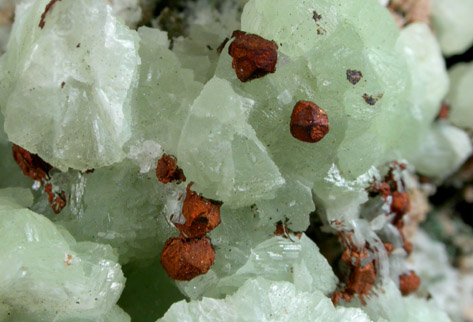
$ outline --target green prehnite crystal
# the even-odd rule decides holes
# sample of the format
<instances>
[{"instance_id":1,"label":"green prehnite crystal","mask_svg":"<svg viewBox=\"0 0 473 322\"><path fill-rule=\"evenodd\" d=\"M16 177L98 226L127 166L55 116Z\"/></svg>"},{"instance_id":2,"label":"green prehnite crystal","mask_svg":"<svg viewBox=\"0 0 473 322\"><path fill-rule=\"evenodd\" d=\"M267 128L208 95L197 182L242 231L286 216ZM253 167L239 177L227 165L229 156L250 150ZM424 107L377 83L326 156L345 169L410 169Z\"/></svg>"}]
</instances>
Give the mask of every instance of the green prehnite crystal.
<instances>
[{"instance_id":1,"label":"green prehnite crystal","mask_svg":"<svg viewBox=\"0 0 473 322\"><path fill-rule=\"evenodd\" d=\"M177 148L182 129L192 103L202 90L203 84L194 81L192 70L183 69L176 55L169 48L169 41L166 33L156 29L141 27L138 32L141 39L141 45L139 53L142 60L139 73L140 73L138 87L133 96L133 127L135 135L130 141L131 145L139 144L146 139L159 143L166 153L177 155Z\"/></svg>"},{"instance_id":2,"label":"green prehnite crystal","mask_svg":"<svg viewBox=\"0 0 473 322\"><path fill-rule=\"evenodd\" d=\"M67 196L71 196L71 201L58 217L50 210L45 196L41 204L36 205L47 209L51 219L67 228L74 237L79 240L89 240L112 245L119 252L121 264L127 262L131 259L147 259L155 257L162 247L167 238L175 234L175 229L167 221L163 208L165 204L164 200L166 195L162 184L158 182L154 173L140 175L139 168L130 161L126 161L110 167L105 167L88 174L83 174L73 171L66 174L60 173L53 175L52 183L65 190Z\"/></svg>"},{"instance_id":3,"label":"green prehnite crystal","mask_svg":"<svg viewBox=\"0 0 473 322\"><path fill-rule=\"evenodd\" d=\"M11 321L129 321L129 317L115 305L123 289L125 281L115 254L111 246L89 242L76 242L64 228L55 225L46 218L27 209L33 203L33 197L27 189L0 189L0 269L2 273L0 277L0 316L2 320Z\"/></svg>"},{"instance_id":4,"label":"green prehnite crystal","mask_svg":"<svg viewBox=\"0 0 473 322\"><path fill-rule=\"evenodd\" d=\"M392 161L406 162L409 170L441 180L456 170L473 151L466 129L472 129L471 65L458 65L448 75L442 54L460 52L471 41L468 30L462 30L460 39L450 36L471 23L462 16L453 23L451 14L457 10L473 13L466 1L455 0L445 17L440 13L447 0L435 0L433 20L436 37L427 24L412 23L400 30L387 9L376 0L209 0L165 2L171 8L187 2L185 11L171 13L169 32L144 26L132 31L141 22L147 26L162 25L163 16L150 22L149 15L157 0L57 0L45 14L49 0L38 0L19 3L6 54L0 60L0 189L0 214L0 321L130 321L162 321L449 321L433 301L401 296L398 286L399 275L408 269L401 233L390 222L390 202L367 194L374 181L382 179ZM221 201L221 224L207 235L216 252L211 270L189 281L173 282L160 265L160 254L167 239L180 235L173 223L183 223L182 209L187 185L193 181L192 189L206 198ZM335 308L329 297L341 284L324 255L327 245L317 244L304 233L312 223L319 234L353 231L353 242L361 247L369 245L369 260L376 260L377 281L364 307L356 295L350 304L342 300ZM223 43L237 28L275 42L279 48L276 72L244 83L237 79L228 50L233 39ZM13 142L55 166L47 179L56 192L64 191L68 203L60 214L54 214L43 183L34 183L35 195L25 188L33 185L10 156ZM311 100L328 114L330 132L314 145L292 137L289 122L295 103ZM154 171L163 153L174 155L187 180L165 184L159 182ZM447 99L453 110L448 120L435 120L449 87L449 75L452 83ZM381 237L388 239L396 249L388 258ZM125 265L126 288L117 305L125 280L119 263ZM338 256L342 246L335 244L332 256ZM355 71L361 78L354 82L349 75ZM397 170L396 180L409 177Z\"/></svg>"},{"instance_id":5,"label":"green prehnite crystal","mask_svg":"<svg viewBox=\"0 0 473 322\"><path fill-rule=\"evenodd\" d=\"M272 200L261 200L255 204L255 210L257 211L260 221L275 225L279 222L284 222L291 230L299 232L304 231L308 228L310 222L308 214L309 214L315 211L315 205L313 201L313 195L309 186L299 181L294 182L288 182L281 188L277 190L276 197Z\"/></svg>"},{"instance_id":6,"label":"green prehnite crystal","mask_svg":"<svg viewBox=\"0 0 473 322\"><path fill-rule=\"evenodd\" d=\"M471 107L473 104L473 93L471 90L471 84L473 81L473 63L460 63L452 67L449 71L449 75L451 83L451 88L446 100L450 105L451 110L448 119L450 121L455 125L460 127L469 129L473 128L473 112Z\"/></svg>"},{"instance_id":7,"label":"green prehnite crystal","mask_svg":"<svg viewBox=\"0 0 473 322\"><path fill-rule=\"evenodd\" d=\"M431 123L447 89L445 66L435 40L426 26L416 25L405 29L400 36L397 28L386 10L376 3L366 2L349 5L315 0L292 3L281 1L250 1L245 7L242 17L242 29L275 41L280 47L281 57L277 72L251 82L242 84L237 79L231 67L231 59L224 48L216 72L219 77L230 80L236 93L255 101L248 120L285 178L300 180L316 190L327 189L327 176L335 165L344 179L352 180L369 171L372 165L380 165L390 160L406 156L422 142L422 136L427 135ZM294 104L299 100L311 100L327 112L331 130L323 140L314 145L296 141L288 131L288 123ZM360 71L364 76L355 86L347 80L347 69ZM436 92L427 97L415 93L430 92L433 88ZM322 17L314 21L314 10ZM373 100L364 100L365 94ZM299 28L290 28L295 23ZM373 34L373 25L377 32Z\"/></svg>"},{"instance_id":8,"label":"green prehnite crystal","mask_svg":"<svg viewBox=\"0 0 473 322\"><path fill-rule=\"evenodd\" d=\"M473 151L472 145L468 134L464 131L454 126L444 123L439 123L434 126L424 140L417 153L411 161L419 172L425 175L433 177L444 177L460 167Z\"/></svg>"},{"instance_id":9,"label":"green prehnite crystal","mask_svg":"<svg viewBox=\"0 0 473 322\"><path fill-rule=\"evenodd\" d=\"M74 169L85 170L112 164L124 158L123 145L131 137L130 118L130 94L135 85L140 58L137 51L139 39L137 34L112 15L111 9L103 0L57 1L44 17L44 29L39 26L48 0L19 4L7 52L1 59L1 75L0 100L5 119L5 129L10 140L31 152L39 154L43 159L61 170Z\"/></svg>"},{"instance_id":10,"label":"green prehnite crystal","mask_svg":"<svg viewBox=\"0 0 473 322\"><path fill-rule=\"evenodd\" d=\"M432 0L432 25L437 37L443 52L448 56L462 53L470 47L473 42L473 22L471 18L471 12L473 12L473 3L468 0Z\"/></svg>"},{"instance_id":11,"label":"green prehnite crystal","mask_svg":"<svg viewBox=\"0 0 473 322\"><path fill-rule=\"evenodd\" d=\"M270 281L260 278L250 279L234 294L219 300L205 297L201 300L188 303L182 301L174 304L159 322L183 321L226 321L297 321L335 321L358 322L371 321L365 313L359 309L339 307L335 308L330 299L324 296L320 291L306 292L297 292L296 288L291 282L278 282Z\"/></svg>"},{"instance_id":12,"label":"green prehnite crystal","mask_svg":"<svg viewBox=\"0 0 473 322\"><path fill-rule=\"evenodd\" d=\"M230 206L244 206L249 205L257 200L274 198L274 191L285 183L277 167L271 159L263 144L258 139L253 129L246 121L253 106L254 102L235 93L228 81L215 77L205 85L200 95L195 101L190 110L181 135L178 148L178 159L188 178L196 183L196 188L206 196L219 200Z\"/></svg>"},{"instance_id":13,"label":"green prehnite crystal","mask_svg":"<svg viewBox=\"0 0 473 322\"><path fill-rule=\"evenodd\" d=\"M269 280L278 281L289 281L293 283L298 291L303 291L310 292L316 290L320 291L327 295L331 294L335 289L338 280L333 273L325 258L320 254L316 245L304 234L300 237L291 234L284 237L279 236L273 237L259 244L252 249L247 262L232 275L222 278L215 287L224 290L224 294L231 294L230 290L235 290L250 278L263 277Z\"/></svg>"},{"instance_id":14,"label":"green prehnite crystal","mask_svg":"<svg viewBox=\"0 0 473 322\"><path fill-rule=\"evenodd\" d=\"M224 10L220 11L213 8L205 1L199 1L194 4L190 2L189 6L193 13L188 20L189 26L188 37L181 36L177 38L173 39L173 50L181 62L184 68L193 69L195 80L205 83L213 77L219 55L218 50L223 41L230 36L233 31L240 29L240 18L241 14L236 0L232 0L223 3Z\"/></svg>"},{"instance_id":15,"label":"green prehnite crystal","mask_svg":"<svg viewBox=\"0 0 473 322\"><path fill-rule=\"evenodd\" d=\"M432 52L439 52L438 45L425 24L413 24L402 30L400 41L404 46L403 51L411 71L413 71L411 81L413 103L410 108L415 109L414 116L418 119L434 120L440 109L440 102L446 94L448 83L445 73L444 63L439 55L432 55ZM434 177L444 177L458 168L472 152L471 142L467 134L462 130L447 124L436 123L432 125L427 133L421 136L421 144L416 145L415 151L411 151L410 155L406 156L420 173Z\"/></svg>"}]
</instances>

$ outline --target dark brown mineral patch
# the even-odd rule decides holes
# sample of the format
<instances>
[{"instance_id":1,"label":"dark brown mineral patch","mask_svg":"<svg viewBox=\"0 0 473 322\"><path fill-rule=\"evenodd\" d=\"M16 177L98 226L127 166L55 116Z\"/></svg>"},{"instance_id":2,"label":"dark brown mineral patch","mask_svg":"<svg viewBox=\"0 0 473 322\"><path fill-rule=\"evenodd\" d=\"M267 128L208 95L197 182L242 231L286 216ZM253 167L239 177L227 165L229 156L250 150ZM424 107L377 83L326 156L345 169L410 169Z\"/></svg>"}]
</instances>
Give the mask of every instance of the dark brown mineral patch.
<instances>
[{"instance_id":1,"label":"dark brown mineral patch","mask_svg":"<svg viewBox=\"0 0 473 322\"><path fill-rule=\"evenodd\" d=\"M313 10L313 19L316 23L317 22L321 19L322 19L322 16L319 14L318 14L316 10Z\"/></svg>"},{"instance_id":2,"label":"dark brown mineral patch","mask_svg":"<svg viewBox=\"0 0 473 322\"><path fill-rule=\"evenodd\" d=\"M177 165L177 160L174 156L165 154L158 160L156 171L156 175L159 181L165 184L175 181L179 183L186 180L183 171Z\"/></svg>"},{"instance_id":3,"label":"dark brown mineral patch","mask_svg":"<svg viewBox=\"0 0 473 322\"><path fill-rule=\"evenodd\" d=\"M372 106L376 104L378 101L378 100L382 98L383 96L382 94L375 96L369 95L365 93L363 96L362 96L366 103Z\"/></svg>"},{"instance_id":4,"label":"dark brown mineral patch","mask_svg":"<svg viewBox=\"0 0 473 322\"><path fill-rule=\"evenodd\" d=\"M348 69L346 72L346 76L348 81L354 85L355 85L360 81L363 76L362 72L360 71Z\"/></svg>"}]
</instances>

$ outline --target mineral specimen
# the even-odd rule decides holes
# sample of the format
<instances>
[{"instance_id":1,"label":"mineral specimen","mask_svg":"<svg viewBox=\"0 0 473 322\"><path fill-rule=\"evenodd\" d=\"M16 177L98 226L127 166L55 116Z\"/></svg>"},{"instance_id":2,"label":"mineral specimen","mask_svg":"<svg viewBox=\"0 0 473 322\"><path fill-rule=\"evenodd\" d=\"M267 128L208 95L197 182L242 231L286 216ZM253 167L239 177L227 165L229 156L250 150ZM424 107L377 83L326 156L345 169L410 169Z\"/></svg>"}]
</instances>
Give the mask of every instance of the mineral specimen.
<instances>
[{"instance_id":1,"label":"mineral specimen","mask_svg":"<svg viewBox=\"0 0 473 322\"><path fill-rule=\"evenodd\" d=\"M473 199L471 63L458 64L448 71L444 56L463 52L473 43L471 0L173 0L8 0L0 4L0 89L0 321L319 321L473 321L473 238L468 227ZM447 60L449 67L458 57Z\"/></svg>"}]
</instances>

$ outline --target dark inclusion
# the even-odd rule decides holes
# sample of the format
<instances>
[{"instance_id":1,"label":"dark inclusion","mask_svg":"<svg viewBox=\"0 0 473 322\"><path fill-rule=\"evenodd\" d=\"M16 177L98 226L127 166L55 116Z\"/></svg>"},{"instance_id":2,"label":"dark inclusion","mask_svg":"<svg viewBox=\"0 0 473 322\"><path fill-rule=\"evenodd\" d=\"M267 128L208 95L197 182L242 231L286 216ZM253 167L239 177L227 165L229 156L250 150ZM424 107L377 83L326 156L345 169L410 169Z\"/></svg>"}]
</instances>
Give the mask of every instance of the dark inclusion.
<instances>
[{"instance_id":1,"label":"dark inclusion","mask_svg":"<svg viewBox=\"0 0 473 322\"><path fill-rule=\"evenodd\" d=\"M362 72L360 71L348 69L346 72L347 78L348 81L354 85L355 85L360 81L363 76Z\"/></svg>"},{"instance_id":2,"label":"dark inclusion","mask_svg":"<svg viewBox=\"0 0 473 322\"><path fill-rule=\"evenodd\" d=\"M377 101L383 97L383 94L381 94L376 97L374 97L365 93L363 96L362 96L366 103L373 106L374 105L378 102Z\"/></svg>"},{"instance_id":3,"label":"dark inclusion","mask_svg":"<svg viewBox=\"0 0 473 322\"><path fill-rule=\"evenodd\" d=\"M318 12L314 10L313 13L313 19L316 23L318 21L323 17L317 13Z\"/></svg>"}]
</instances>

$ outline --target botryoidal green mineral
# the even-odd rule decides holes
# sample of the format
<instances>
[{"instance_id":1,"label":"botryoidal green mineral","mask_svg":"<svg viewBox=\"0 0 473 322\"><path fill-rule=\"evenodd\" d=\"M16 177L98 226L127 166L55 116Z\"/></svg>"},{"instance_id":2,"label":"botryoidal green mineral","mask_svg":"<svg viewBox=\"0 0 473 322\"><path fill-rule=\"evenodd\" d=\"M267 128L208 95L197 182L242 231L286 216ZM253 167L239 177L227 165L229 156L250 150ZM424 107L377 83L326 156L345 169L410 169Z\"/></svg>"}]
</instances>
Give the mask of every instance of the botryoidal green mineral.
<instances>
[{"instance_id":1,"label":"botryoidal green mineral","mask_svg":"<svg viewBox=\"0 0 473 322\"><path fill-rule=\"evenodd\" d=\"M434 291L430 301L416 293L404 298L399 290L399 276L409 271L399 231L389 222L389 205L369 197L367 188L387 173L389 163L395 160L407 163L408 171L441 180L456 170L472 152L471 139L464 130L473 126L468 108L468 79L472 74L465 66L450 71L451 85L442 54L460 53L470 41L467 34L456 44L448 22L434 11L433 25L437 35L424 23L413 23L400 30L387 9L376 0L300 0L200 1L189 3L184 14L188 35L170 39L167 32L155 27L134 28L150 2L90 0L19 1L6 52L0 60L0 321L131 321L171 321L450 321L446 313L455 316ZM193 189L207 198L223 202L220 225L208 235L217 254L210 272L185 282L173 282L158 265L161 250L167 239L179 235L172 222L181 220L182 202L188 182L194 182ZM377 281L365 307L358 298L334 306L330 298L340 281L319 245L303 233L274 234L278 223L295 232L305 232L311 223L320 222L325 233L352 232L355 245L371 247L370 260L377 260ZM226 42L219 55L217 49L237 28L273 41L279 46L276 72L243 84L236 76ZM60 214L53 214L42 186L25 179L11 157L12 142L36 154L53 166L48 182L67 195L67 205ZM288 130L293 106L300 100L313 101L327 113L331 131L318 143L310 144L296 140ZM188 180L184 183L160 184L154 171L162 153L175 155ZM455 109L448 120L435 120L450 87L447 99ZM380 236L387 238L396 250L388 257ZM347 79L348 70L359 72L361 78L356 84ZM409 183L411 174L395 174ZM470 11L462 0L453 1ZM127 285L120 264L129 279ZM436 0L435 9L445 1Z\"/></svg>"}]
</instances>

